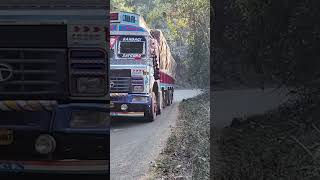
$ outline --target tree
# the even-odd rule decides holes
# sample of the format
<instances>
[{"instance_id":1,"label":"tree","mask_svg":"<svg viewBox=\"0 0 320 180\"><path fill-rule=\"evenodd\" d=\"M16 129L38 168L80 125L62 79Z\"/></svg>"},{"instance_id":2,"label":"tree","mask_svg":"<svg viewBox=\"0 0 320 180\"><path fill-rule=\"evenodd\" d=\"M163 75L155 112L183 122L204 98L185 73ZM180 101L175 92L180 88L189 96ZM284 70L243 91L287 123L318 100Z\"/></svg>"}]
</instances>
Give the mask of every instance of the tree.
<instances>
[{"instance_id":1,"label":"tree","mask_svg":"<svg viewBox=\"0 0 320 180\"><path fill-rule=\"evenodd\" d=\"M222 10L223 12L217 12L217 21L223 23L216 27L216 37L215 35L216 46L220 47L219 51L227 53L220 53L219 61L224 61L230 59L238 59L240 64L254 70L257 77L263 81L270 81L281 86L289 86L297 89L302 93L319 93L319 83L315 83L320 79L319 67L320 63L318 59L320 55L319 48L319 31L320 23L318 20L320 16L319 8L320 2L316 0L280 0L276 1L268 0L263 0L259 1L253 0L227 0L223 6L217 9L217 11ZM242 72L243 76L247 72ZM217 62L218 64L223 62Z\"/></svg>"},{"instance_id":2,"label":"tree","mask_svg":"<svg viewBox=\"0 0 320 180\"><path fill-rule=\"evenodd\" d=\"M145 19L150 28L154 28L162 30L172 51L173 56L178 58L179 71L184 73L178 73L177 82L183 84L190 84L201 87L209 87L210 39L210 4L209 0L197 0L193 1L183 0L134 0L136 1L128 0L112 0L112 10L120 10L138 13L142 15Z\"/></svg>"}]
</instances>

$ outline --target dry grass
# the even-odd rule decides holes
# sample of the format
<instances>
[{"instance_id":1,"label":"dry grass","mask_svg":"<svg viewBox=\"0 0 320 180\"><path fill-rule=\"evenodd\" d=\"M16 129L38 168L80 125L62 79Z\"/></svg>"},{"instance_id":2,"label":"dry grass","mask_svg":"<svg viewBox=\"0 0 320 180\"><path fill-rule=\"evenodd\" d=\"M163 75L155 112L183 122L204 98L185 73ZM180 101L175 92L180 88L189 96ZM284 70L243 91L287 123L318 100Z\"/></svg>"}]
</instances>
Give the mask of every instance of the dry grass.
<instances>
[{"instance_id":1,"label":"dry grass","mask_svg":"<svg viewBox=\"0 0 320 180\"><path fill-rule=\"evenodd\" d=\"M208 96L208 92L204 94L188 100L184 100L179 106L180 114L176 127L169 138L166 147L158 159L152 171L153 177L149 179L187 179L204 180L209 179L209 161L210 163L209 153L210 119L209 115L210 109L210 105Z\"/></svg>"}]
</instances>

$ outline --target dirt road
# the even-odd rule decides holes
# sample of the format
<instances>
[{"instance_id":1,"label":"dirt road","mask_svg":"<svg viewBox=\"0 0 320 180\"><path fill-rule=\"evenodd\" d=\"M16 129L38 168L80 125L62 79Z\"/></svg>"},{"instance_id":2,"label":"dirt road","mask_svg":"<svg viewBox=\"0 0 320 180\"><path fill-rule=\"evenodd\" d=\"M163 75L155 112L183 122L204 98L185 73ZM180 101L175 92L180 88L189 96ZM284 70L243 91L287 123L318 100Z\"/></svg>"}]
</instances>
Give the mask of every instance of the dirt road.
<instances>
[{"instance_id":1,"label":"dirt road","mask_svg":"<svg viewBox=\"0 0 320 180\"><path fill-rule=\"evenodd\" d=\"M265 89L264 91L260 89L231 90L220 91L216 91L211 93L212 113L211 117L213 117L212 121L212 125L216 128L222 128L226 126L230 125L233 117L238 117L262 113L268 110L275 108L288 99L287 93L289 91L285 89L278 90L269 88L271 89Z\"/></svg>"},{"instance_id":2,"label":"dirt road","mask_svg":"<svg viewBox=\"0 0 320 180\"><path fill-rule=\"evenodd\" d=\"M155 160L161 151L165 144L167 139L170 135L171 127L175 126L176 119L178 118L178 103L184 99L194 97L202 92L199 90L176 90L173 104L163 110L161 115L157 117L155 121L151 123L146 123L133 120L118 121L112 123L111 134L111 142L110 146L111 160L110 164L111 176L111 180L131 180L143 179L147 173L150 166Z\"/></svg>"}]
</instances>

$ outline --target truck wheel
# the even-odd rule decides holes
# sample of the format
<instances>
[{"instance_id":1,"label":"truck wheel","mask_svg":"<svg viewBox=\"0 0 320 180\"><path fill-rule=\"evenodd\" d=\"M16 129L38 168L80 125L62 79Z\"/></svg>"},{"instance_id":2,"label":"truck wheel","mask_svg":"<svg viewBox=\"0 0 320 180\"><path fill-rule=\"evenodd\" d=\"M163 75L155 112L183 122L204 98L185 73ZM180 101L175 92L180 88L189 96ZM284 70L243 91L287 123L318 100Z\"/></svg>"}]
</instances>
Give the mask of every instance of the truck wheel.
<instances>
[{"instance_id":1,"label":"truck wheel","mask_svg":"<svg viewBox=\"0 0 320 180\"><path fill-rule=\"evenodd\" d=\"M162 101L161 102L163 110L166 106L166 97L165 92L166 91L162 90Z\"/></svg>"},{"instance_id":2,"label":"truck wheel","mask_svg":"<svg viewBox=\"0 0 320 180\"><path fill-rule=\"evenodd\" d=\"M172 102L174 99L174 89L172 89Z\"/></svg>"},{"instance_id":3,"label":"truck wheel","mask_svg":"<svg viewBox=\"0 0 320 180\"><path fill-rule=\"evenodd\" d=\"M166 106L170 106L170 92L168 89L166 92Z\"/></svg>"},{"instance_id":4,"label":"truck wheel","mask_svg":"<svg viewBox=\"0 0 320 180\"><path fill-rule=\"evenodd\" d=\"M172 103L172 91L170 89L168 94L169 98L169 107Z\"/></svg>"},{"instance_id":5,"label":"truck wheel","mask_svg":"<svg viewBox=\"0 0 320 180\"><path fill-rule=\"evenodd\" d=\"M160 115L161 113L162 107L161 109L162 103L162 101L160 92L158 92L157 95L157 115Z\"/></svg>"},{"instance_id":6,"label":"truck wheel","mask_svg":"<svg viewBox=\"0 0 320 180\"><path fill-rule=\"evenodd\" d=\"M174 91L172 89L171 94L171 104L173 104L174 96Z\"/></svg>"},{"instance_id":7,"label":"truck wheel","mask_svg":"<svg viewBox=\"0 0 320 180\"><path fill-rule=\"evenodd\" d=\"M145 120L148 122L152 122L154 121L156 117L156 113L158 108L157 107L157 100L155 92L153 92L152 95L151 109L150 109L145 117Z\"/></svg>"}]
</instances>

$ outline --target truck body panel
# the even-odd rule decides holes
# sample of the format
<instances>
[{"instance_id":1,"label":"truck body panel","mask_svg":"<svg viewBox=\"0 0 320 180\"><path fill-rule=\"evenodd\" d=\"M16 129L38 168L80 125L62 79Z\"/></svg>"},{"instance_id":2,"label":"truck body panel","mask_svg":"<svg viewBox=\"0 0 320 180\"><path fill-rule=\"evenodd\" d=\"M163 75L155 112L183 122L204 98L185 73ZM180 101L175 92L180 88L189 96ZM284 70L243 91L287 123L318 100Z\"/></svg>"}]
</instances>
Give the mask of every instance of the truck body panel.
<instances>
[{"instance_id":1,"label":"truck body panel","mask_svg":"<svg viewBox=\"0 0 320 180\"><path fill-rule=\"evenodd\" d=\"M94 1L88 4L81 0L77 2L73 1L28 1L0 1L0 37L4 40L0 44L0 109L0 173L23 173L96 174L107 174L109 170L109 111L108 107L109 93L108 77L107 30L106 20L108 20L107 5L100 1ZM52 152L45 154L40 154L34 145L41 135L49 135L56 143ZM85 147L84 144L91 144Z\"/></svg>"},{"instance_id":2,"label":"truck body panel","mask_svg":"<svg viewBox=\"0 0 320 180\"><path fill-rule=\"evenodd\" d=\"M162 87L166 89L174 86L175 79L175 75L176 63L172 56L170 48L161 30L152 29L150 33L157 41L159 48L160 65L161 87Z\"/></svg>"},{"instance_id":3,"label":"truck body panel","mask_svg":"<svg viewBox=\"0 0 320 180\"><path fill-rule=\"evenodd\" d=\"M174 81L172 77L168 78L164 72L170 71L172 75L174 72L174 67L168 67L172 69L168 69L166 65L161 65L160 55L156 53L162 53L160 47L154 37L150 34L151 30L141 16L137 14L124 12L113 12L110 17L111 21L110 30L111 39L110 37L111 58L110 63L110 85L112 107L111 110L111 116L122 117L143 117L152 122L156 114L160 114L164 104L162 102L164 98L173 99L164 91L172 90L171 95L173 97L173 87ZM171 64L170 60L163 63ZM135 90L139 88L139 92ZM168 48L168 46L163 47Z\"/></svg>"}]
</instances>

